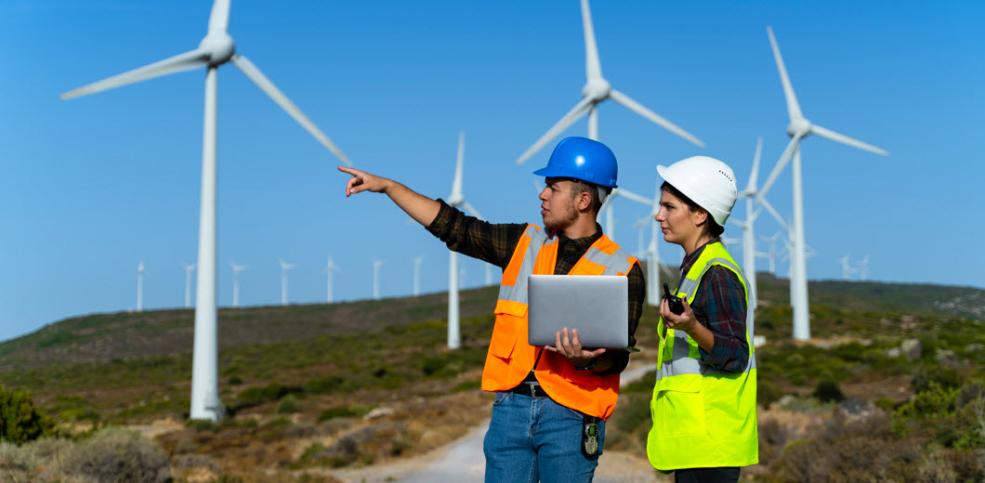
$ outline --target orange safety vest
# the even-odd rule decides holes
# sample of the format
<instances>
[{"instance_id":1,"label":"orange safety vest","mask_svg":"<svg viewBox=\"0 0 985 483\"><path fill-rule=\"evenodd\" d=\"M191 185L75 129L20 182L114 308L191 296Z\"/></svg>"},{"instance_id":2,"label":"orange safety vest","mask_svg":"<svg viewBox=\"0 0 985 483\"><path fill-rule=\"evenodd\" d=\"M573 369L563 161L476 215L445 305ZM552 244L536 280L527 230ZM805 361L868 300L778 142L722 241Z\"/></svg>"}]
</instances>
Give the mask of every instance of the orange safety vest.
<instances>
[{"instance_id":1,"label":"orange safety vest","mask_svg":"<svg viewBox=\"0 0 985 483\"><path fill-rule=\"evenodd\" d=\"M504 391L512 389L522 382L533 368L539 384L554 402L584 414L606 419L612 414L618 397L619 374L599 375L590 371L578 370L562 355L529 345L528 338L527 286L529 274L554 274L559 243L556 237L548 237L539 226L528 224L517 245L510 261L503 273L499 295L495 310L495 324L482 376L482 391ZM624 251L603 233L571 269L568 275L615 275L626 276L638 260ZM537 368L533 367L538 353L542 351Z\"/></svg>"}]
</instances>

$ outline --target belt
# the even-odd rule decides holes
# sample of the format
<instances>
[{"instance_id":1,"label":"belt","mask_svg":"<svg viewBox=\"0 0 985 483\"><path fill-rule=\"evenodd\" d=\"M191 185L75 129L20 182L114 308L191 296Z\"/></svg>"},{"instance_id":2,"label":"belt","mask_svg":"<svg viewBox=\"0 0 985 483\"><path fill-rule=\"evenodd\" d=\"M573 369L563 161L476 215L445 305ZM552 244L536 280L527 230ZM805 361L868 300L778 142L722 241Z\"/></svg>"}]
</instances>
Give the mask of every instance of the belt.
<instances>
[{"instance_id":1,"label":"belt","mask_svg":"<svg viewBox=\"0 0 985 483\"><path fill-rule=\"evenodd\" d=\"M524 381L507 392L525 395L532 397L548 397L547 393L543 389L537 381Z\"/></svg>"}]
</instances>

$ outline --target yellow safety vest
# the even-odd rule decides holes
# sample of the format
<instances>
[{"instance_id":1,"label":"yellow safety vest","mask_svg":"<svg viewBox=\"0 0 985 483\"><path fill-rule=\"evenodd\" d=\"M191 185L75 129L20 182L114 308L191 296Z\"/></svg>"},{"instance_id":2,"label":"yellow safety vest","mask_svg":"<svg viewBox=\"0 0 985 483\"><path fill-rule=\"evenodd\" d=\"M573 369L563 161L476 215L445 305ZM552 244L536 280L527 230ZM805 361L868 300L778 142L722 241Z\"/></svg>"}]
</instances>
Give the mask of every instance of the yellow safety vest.
<instances>
[{"instance_id":1,"label":"yellow safety vest","mask_svg":"<svg viewBox=\"0 0 985 483\"><path fill-rule=\"evenodd\" d=\"M727 373L710 368L701 362L698 344L684 332L666 328L662 317L658 323L659 348L656 379L650 406L653 424L647 438L647 452L650 462L656 469L665 471L692 468L747 466L758 463L758 437L756 407L756 365L751 318L747 318L745 338L749 348L749 361L745 371L738 373ZM682 281L676 295L693 303L702 277L713 266L721 266L734 272L742 284L748 301L748 288L738 265L720 242L712 242L705 247Z\"/></svg>"},{"instance_id":2,"label":"yellow safety vest","mask_svg":"<svg viewBox=\"0 0 985 483\"><path fill-rule=\"evenodd\" d=\"M481 388L485 391L504 391L514 388L533 370L542 388L556 403L585 414L606 419L612 414L618 398L619 374L600 375L590 371L578 370L562 355L528 345L528 276L532 274L554 274L558 250L558 239L548 235L536 225L528 225L515 249L510 262L504 270L495 311L495 323L483 372ZM572 267L568 275L612 275L625 276L638 261L603 234ZM543 351L535 369L538 351Z\"/></svg>"}]
</instances>

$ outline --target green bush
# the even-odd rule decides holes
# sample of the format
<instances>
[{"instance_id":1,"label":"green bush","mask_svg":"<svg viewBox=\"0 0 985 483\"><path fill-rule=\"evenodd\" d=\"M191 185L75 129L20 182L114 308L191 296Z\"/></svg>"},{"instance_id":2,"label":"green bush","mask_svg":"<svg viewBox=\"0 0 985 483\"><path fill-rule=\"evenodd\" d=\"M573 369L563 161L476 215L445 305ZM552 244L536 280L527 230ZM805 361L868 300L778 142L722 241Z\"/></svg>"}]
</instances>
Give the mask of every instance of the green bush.
<instances>
[{"instance_id":1,"label":"green bush","mask_svg":"<svg viewBox=\"0 0 985 483\"><path fill-rule=\"evenodd\" d=\"M35 406L29 392L18 390L7 390L0 386L0 441L8 441L19 444L37 439L50 431L53 426L48 418L41 413Z\"/></svg>"},{"instance_id":2,"label":"green bush","mask_svg":"<svg viewBox=\"0 0 985 483\"><path fill-rule=\"evenodd\" d=\"M290 394L282 399L278 405L276 410L278 414L290 414L298 412L298 406L297 399L294 395Z\"/></svg>"},{"instance_id":3,"label":"green bush","mask_svg":"<svg viewBox=\"0 0 985 483\"><path fill-rule=\"evenodd\" d=\"M959 374L953 369L937 366L931 366L920 370L914 375L911 381L911 385L916 393L927 391L932 389L934 385L947 389L960 387L962 382Z\"/></svg>"}]
</instances>

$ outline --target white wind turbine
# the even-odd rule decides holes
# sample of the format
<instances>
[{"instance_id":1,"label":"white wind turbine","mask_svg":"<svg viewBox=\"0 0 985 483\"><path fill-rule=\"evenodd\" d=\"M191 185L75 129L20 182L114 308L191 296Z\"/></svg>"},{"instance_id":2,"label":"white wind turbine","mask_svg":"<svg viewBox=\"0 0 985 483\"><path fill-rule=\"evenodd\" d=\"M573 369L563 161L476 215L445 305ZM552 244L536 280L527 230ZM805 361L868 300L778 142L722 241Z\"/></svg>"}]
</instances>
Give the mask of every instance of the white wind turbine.
<instances>
[{"instance_id":1,"label":"white wind turbine","mask_svg":"<svg viewBox=\"0 0 985 483\"><path fill-rule=\"evenodd\" d=\"M143 290L144 264L143 260L140 260L137 269L137 282L136 305L136 312L142 312L143 308Z\"/></svg>"},{"instance_id":2,"label":"white wind turbine","mask_svg":"<svg viewBox=\"0 0 985 483\"><path fill-rule=\"evenodd\" d=\"M853 278L856 270L854 266L853 268L850 263L850 258L849 254L839 258L839 261L842 273L842 280L849 280Z\"/></svg>"},{"instance_id":3,"label":"white wind turbine","mask_svg":"<svg viewBox=\"0 0 985 483\"><path fill-rule=\"evenodd\" d=\"M413 296L417 298L420 294L420 272L423 260L423 256L419 256L412 259L413 263Z\"/></svg>"},{"instance_id":4,"label":"white wind turbine","mask_svg":"<svg viewBox=\"0 0 985 483\"><path fill-rule=\"evenodd\" d=\"M240 298L239 296L240 292L239 277L239 273L247 269L247 265L239 265L234 262L233 261L230 265L233 272L233 286L232 303L233 307L240 307Z\"/></svg>"},{"instance_id":5,"label":"white wind turbine","mask_svg":"<svg viewBox=\"0 0 985 483\"><path fill-rule=\"evenodd\" d=\"M588 119L588 137L598 140L598 105L606 100L611 99L646 119L691 142L696 145L703 147L703 142L678 126L649 109L618 90L613 89L611 83L603 77L594 32L588 0L581 0L581 7L586 55L586 82L583 87L581 100L517 159L517 164L521 165L528 159L572 124L587 113ZM606 229L611 236L610 228L614 229L611 212L612 208L610 204L606 208L607 225Z\"/></svg>"},{"instance_id":6,"label":"white wind turbine","mask_svg":"<svg viewBox=\"0 0 985 483\"><path fill-rule=\"evenodd\" d=\"M650 208L650 215L651 239L646 251L647 265L647 273L645 278L647 282L647 304L653 306L659 306L661 298L660 285L658 240L658 225L655 218L659 210L660 190L661 181L657 178L654 198L650 199L622 188L615 189L606 200L607 204L613 197L620 197L641 204ZM611 230L607 227L606 232L612 234ZM606 213L611 216L611 210Z\"/></svg>"},{"instance_id":7,"label":"white wind turbine","mask_svg":"<svg viewBox=\"0 0 985 483\"><path fill-rule=\"evenodd\" d=\"M782 234L781 232L776 232L772 237L764 237L761 239L769 244L769 248L767 252L761 255L766 257L768 261L769 271L772 275L776 275L776 260L777 256L776 243L780 238Z\"/></svg>"},{"instance_id":8,"label":"white wind turbine","mask_svg":"<svg viewBox=\"0 0 985 483\"><path fill-rule=\"evenodd\" d=\"M866 255L859 263L857 268L859 275L861 281L866 281L868 277L869 267L869 255Z\"/></svg>"},{"instance_id":9,"label":"white wind turbine","mask_svg":"<svg viewBox=\"0 0 985 483\"><path fill-rule=\"evenodd\" d=\"M196 265L183 262L182 265L185 275L184 307L188 309L191 305L191 295L192 273L195 269Z\"/></svg>"},{"instance_id":10,"label":"white wind turbine","mask_svg":"<svg viewBox=\"0 0 985 483\"><path fill-rule=\"evenodd\" d=\"M230 6L230 0L215 0L210 14L208 32L196 49L70 91L62 95L62 99L68 99L197 68L206 68L204 113L198 266L192 387L190 418L217 421L224 413L218 390L218 338L216 296L216 161L217 71L220 66L230 61L323 145L346 164L351 164L339 148L326 136L246 57L235 52L235 45L227 30Z\"/></svg>"},{"instance_id":11,"label":"white wind turbine","mask_svg":"<svg viewBox=\"0 0 985 483\"><path fill-rule=\"evenodd\" d=\"M379 300L381 297L380 292L379 275L380 269L384 262L380 260L375 260L372 262L373 272L372 299Z\"/></svg>"},{"instance_id":12,"label":"white wind turbine","mask_svg":"<svg viewBox=\"0 0 985 483\"><path fill-rule=\"evenodd\" d=\"M327 261L326 267L324 271L327 275L326 303L330 304L334 302L334 295L333 291L334 285L333 275L335 271L340 271L334 262L333 258L329 257Z\"/></svg>"},{"instance_id":13,"label":"white wind turbine","mask_svg":"<svg viewBox=\"0 0 985 483\"><path fill-rule=\"evenodd\" d=\"M447 344L449 349L456 349L460 347L459 292L459 277L458 254L450 249L449 254L449 274L448 325ZM464 137L464 132L460 132L452 190L447 200L449 205L463 210L470 215L479 218L483 218L477 211L465 198L463 192Z\"/></svg>"},{"instance_id":14,"label":"white wind turbine","mask_svg":"<svg viewBox=\"0 0 985 483\"><path fill-rule=\"evenodd\" d=\"M296 265L288 263L281 259L278 259L281 270L281 305L284 306L288 305L288 272L296 267Z\"/></svg>"},{"instance_id":15,"label":"white wind turbine","mask_svg":"<svg viewBox=\"0 0 985 483\"><path fill-rule=\"evenodd\" d=\"M885 150L833 131L812 123L803 115L785 68L772 28L768 27L768 34L774 57L783 87L790 121L787 128L787 133L791 140L776 164L762 189L767 192L792 157L793 211L793 221L790 235L792 244L791 271L791 303L793 307L793 333L795 340L810 340L810 329L806 264L807 253L804 232L801 159L799 145L801 140L810 135L815 134L833 141L884 156L888 154Z\"/></svg>"}]
</instances>

